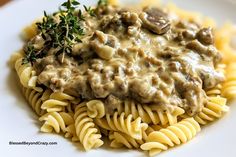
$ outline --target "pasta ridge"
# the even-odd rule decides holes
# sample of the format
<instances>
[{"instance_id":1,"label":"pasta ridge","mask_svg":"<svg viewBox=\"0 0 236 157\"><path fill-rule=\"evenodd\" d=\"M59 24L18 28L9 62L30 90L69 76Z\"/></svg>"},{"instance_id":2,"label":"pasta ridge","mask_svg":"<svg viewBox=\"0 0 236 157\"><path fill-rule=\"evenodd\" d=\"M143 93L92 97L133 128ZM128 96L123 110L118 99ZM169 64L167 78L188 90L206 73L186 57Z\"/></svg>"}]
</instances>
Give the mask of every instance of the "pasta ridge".
<instances>
[{"instance_id":1,"label":"pasta ridge","mask_svg":"<svg viewBox=\"0 0 236 157\"><path fill-rule=\"evenodd\" d=\"M66 108L69 104L70 106L70 101L76 100L75 99L75 98L69 95L62 92L53 92L51 93L47 93L48 95L48 99L44 101L41 107L42 109L47 111L48 112L56 112L65 111L65 106Z\"/></svg>"},{"instance_id":2,"label":"pasta ridge","mask_svg":"<svg viewBox=\"0 0 236 157\"><path fill-rule=\"evenodd\" d=\"M23 87L28 88L32 88L36 90L37 91L41 92L44 90L41 88L36 86L37 82L36 70L35 72L33 69L33 68L30 63L24 64L23 63L23 57L18 57L15 63L15 69L18 75L20 81L23 86Z\"/></svg>"},{"instance_id":3,"label":"pasta ridge","mask_svg":"<svg viewBox=\"0 0 236 157\"><path fill-rule=\"evenodd\" d=\"M163 127L159 125L149 125L148 128L143 128L142 131L142 139L135 139L131 137L131 136L124 133L115 131L115 132L110 131L108 138L109 136L109 140L111 140L110 146L113 148L118 148L125 147L131 149L135 148L138 149L141 145L145 143L149 134L154 131L159 131Z\"/></svg>"},{"instance_id":4,"label":"pasta ridge","mask_svg":"<svg viewBox=\"0 0 236 157\"><path fill-rule=\"evenodd\" d=\"M222 88L222 95L230 100L231 100L236 97L236 63L232 63L228 65L226 69L226 80L223 85Z\"/></svg>"},{"instance_id":5,"label":"pasta ridge","mask_svg":"<svg viewBox=\"0 0 236 157\"><path fill-rule=\"evenodd\" d=\"M126 119L125 114L124 112L119 115L118 112L115 112L112 117L110 114L106 114L106 117L100 119L96 118L95 121L95 122L99 127L112 131L119 131L127 134L136 139L142 139L142 132L143 128L147 128L149 126L145 123L142 123L140 117L133 119L133 118L132 114L128 115Z\"/></svg>"},{"instance_id":6,"label":"pasta ridge","mask_svg":"<svg viewBox=\"0 0 236 157\"><path fill-rule=\"evenodd\" d=\"M122 106L118 108L118 113L120 114L124 112L126 117L130 115L130 114L134 116L132 117L135 119L141 116L142 122L149 124L161 125L165 125L169 124L171 125L177 123L177 117L181 115L185 112L182 108L178 107L173 107L175 108L171 111L168 109L162 109L160 106L156 105L148 105L136 103L132 100L126 100Z\"/></svg>"},{"instance_id":7,"label":"pasta ridge","mask_svg":"<svg viewBox=\"0 0 236 157\"><path fill-rule=\"evenodd\" d=\"M149 155L152 156L157 154L164 150L166 150L170 147L172 147L176 145L180 145L181 143L185 143L190 140L201 130L200 127L200 126L197 121L196 121L192 118L187 118L173 125L171 125L164 129L158 130L160 131L155 131L149 134L147 138L147 142L141 145L140 148L143 150L149 151Z\"/></svg>"},{"instance_id":8,"label":"pasta ridge","mask_svg":"<svg viewBox=\"0 0 236 157\"><path fill-rule=\"evenodd\" d=\"M44 114L45 112L45 111L41 109L41 106L43 102L41 98L42 98L42 93L39 92L33 89L27 88L26 88L22 86L21 89L22 87L22 91L26 99L31 106L32 108L36 113L36 114L40 116Z\"/></svg>"},{"instance_id":9,"label":"pasta ridge","mask_svg":"<svg viewBox=\"0 0 236 157\"><path fill-rule=\"evenodd\" d=\"M76 134L75 124L73 124L75 123L71 124L66 127L66 131L65 136L67 138L72 138L70 139L74 142L80 141L79 140Z\"/></svg>"},{"instance_id":10,"label":"pasta ridge","mask_svg":"<svg viewBox=\"0 0 236 157\"><path fill-rule=\"evenodd\" d=\"M101 118L105 116L105 107L103 102L99 100L92 100L86 103L88 109L87 112L89 116L89 117L94 118Z\"/></svg>"},{"instance_id":11,"label":"pasta ridge","mask_svg":"<svg viewBox=\"0 0 236 157\"><path fill-rule=\"evenodd\" d=\"M139 148L141 144L143 144L145 141L143 139L139 140L137 140L128 135L124 133L118 132L114 132L109 134L109 138L111 141L110 146L113 148L120 148L124 146L130 149L135 148Z\"/></svg>"},{"instance_id":12,"label":"pasta ridge","mask_svg":"<svg viewBox=\"0 0 236 157\"><path fill-rule=\"evenodd\" d=\"M66 126L67 126L74 123L74 121L73 117L69 114L65 112L49 112L39 118L39 121L45 121L41 128L41 131L44 132L50 133L54 130L57 133L59 133L61 130L64 134L66 131Z\"/></svg>"},{"instance_id":13,"label":"pasta ridge","mask_svg":"<svg viewBox=\"0 0 236 157\"><path fill-rule=\"evenodd\" d=\"M87 107L85 102L83 102L76 107L75 112L74 118L75 122L75 130L79 140L85 149L87 151L93 148L97 148L103 145L103 141L99 138L101 138L101 134L98 133L98 129L96 128L92 118L89 117L87 113Z\"/></svg>"},{"instance_id":14,"label":"pasta ridge","mask_svg":"<svg viewBox=\"0 0 236 157\"><path fill-rule=\"evenodd\" d=\"M199 124L204 125L208 124L210 122L214 121L219 118L222 117L224 112L228 112L229 108L226 104L227 99L219 96L215 96L217 97L208 97L208 101L204 106L201 112L197 114L194 118ZM190 116L186 115L181 116L184 118L188 118Z\"/></svg>"}]
</instances>

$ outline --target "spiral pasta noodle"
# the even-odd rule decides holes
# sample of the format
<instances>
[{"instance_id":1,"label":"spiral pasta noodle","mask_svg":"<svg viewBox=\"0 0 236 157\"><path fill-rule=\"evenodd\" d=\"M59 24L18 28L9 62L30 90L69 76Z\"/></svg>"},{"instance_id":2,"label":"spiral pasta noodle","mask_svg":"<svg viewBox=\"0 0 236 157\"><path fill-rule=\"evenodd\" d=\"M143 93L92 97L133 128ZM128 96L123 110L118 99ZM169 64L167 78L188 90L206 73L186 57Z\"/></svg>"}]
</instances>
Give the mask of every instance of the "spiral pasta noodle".
<instances>
[{"instance_id":1,"label":"spiral pasta noodle","mask_svg":"<svg viewBox=\"0 0 236 157\"><path fill-rule=\"evenodd\" d=\"M164 126L167 125L171 125L177 123L177 120L178 116L179 116L185 113L185 112L182 108L178 107L173 107L175 108L171 111L168 109L164 109L164 110L161 108L155 105L151 105L151 109L155 111L156 111L156 112L158 115L160 122L161 123L156 123Z\"/></svg>"},{"instance_id":2,"label":"spiral pasta noodle","mask_svg":"<svg viewBox=\"0 0 236 157\"><path fill-rule=\"evenodd\" d=\"M65 136L67 138L72 138L70 139L74 142L78 142L79 140L77 134L76 136L75 124L73 124L75 123L71 124L66 127L66 131Z\"/></svg>"},{"instance_id":3,"label":"spiral pasta noodle","mask_svg":"<svg viewBox=\"0 0 236 157\"><path fill-rule=\"evenodd\" d=\"M151 110L151 108L146 105L136 104L134 101L130 100L126 100L123 107L123 110L126 116L127 116L131 114L132 114L134 118L136 118L141 117L142 121L149 124L149 123L153 122L152 123L156 124L160 122L158 115Z\"/></svg>"},{"instance_id":4,"label":"spiral pasta noodle","mask_svg":"<svg viewBox=\"0 0 236 157\"><path fill-rule=\"evenodd\" d=\"M77 105L78 104L80 103L70 103L70 104L66 106L65 110L69 113L73 114ZM80 102L79 100L78 102ZM76 100L77 100L77 99L76 98Z\"/></svg>"},{"instance_id":5,"label":"spiral pasta noodle","mask_svg":"<svg viewBox=\"0 0 236 157\"><path fill-rule=\"evenodd\" d=\"M109 140L111 140L110 146L113 148L117 148L126 147L130 149L136 148L136 149L140 147L140 145L144 143L144 140L143 139L139 140L137 140L126 134L119 132L112 132L114 133L110 133L109 138Z\"/></svg>"},{"instance_id":6,"label":"spiral pasta noodle","mask_svg":"<svg viewBox=\"0 0 236 157\"><path fill-rule=\"evenodd\" d=\"M12 54L8 63L9 66L13 69L15 69L15 65L16 61L24 56L24 52L22 49L20 50L19 51Z\"/></svg>"},{"instance_id":7,"label":"spiral pasta noodle","mask_svg":"<svg viewBox=\"0 0 236 157\"><path fill-rule=\"evenodd\" d=\"M193 117L199 124L204 125L208 124L210 122L214 121L219 118L223 116L223 113L227 112L229 109L229 108L226 104L226 99L222 97L218 96L216 97L208 97L208 101L204 106L201 112L197 114L197 115ZM185 118L189 117L188 115L184 115L181 117Z\"/></svg>"},{"instance_id":8,"label":"spiral pasta noodle","mask_svg":"<svg viewBox=\"0 0 236 157\"><path fill-rule=\"evenodd\" d=\"M229 23L224 24L222 27L215 31L215 42L216 47L223 55L223 62L227 65L226 69L228 66L228 65L234 62L235 62L236 58L235 49L232 47L231 42L232 39L235 34L236 30L234 25L233 24L228 22ZM227 72L226 73L227 75Z\"/></svg>"},{"instance_id":9,"label":"spiral pasta noodle","mask_svg":"<svg viewBox=\"0 0 236 157\"><path fill-rule=\"evenodd\" d=\"M192 118L187 118L173 125L168 126L166 129L162 129L158 131L155 131L149 134L147 138L147 142L141 145L140 148L143 150L149 151L149 155L152 156L157 154L164 150L167 150L169 146L170 147L173 147L174 145L178 145L182 143L185 143L193 138L201 129L200 130L200 125Z\"/></svg>"},{"instance_id":10,"label":"spiral pasta noodle","mask_svg":"<svg viewBox=\"0 0 236 157\"><path fill-rule=\"evenodd\" d=\"M236 63L232 63L228 65L226 69L226 80L223 85L222 90L222 95L230 100L231 100L236 97Z\"/></svg>"},{"instance_id":11,"label":"spiral pasta noodle","mask_svg":"<svg viewBox=\"0 0 236 157\"><path fill-rule=\"evenodd\" d=\"M217 96L221 95L222 85L220 84L219 83L216 87L209 89L206 91L206 95L209 96Z\"/></svg>"},{"instance_id":12,"label":"spiral pasta noodle","mask_svg":"<svg viewBox=\"0 0 236 157\"><path fill-rule=\"evenodd\" d=\"M42 92L42 88L36 86L37 80L36 72L33 69L33 68L30 63L24 64L22 64L23 57L20 57L16 60L15 65L15 69L17 73L21 83L25 88L32 88L40 92Z\"/></svg>"},{"instance_id":13,"label":"spiral pasta noodle","mask_svg":"<svg viewBox=\"0 0 236 157\"><path fill-rule=\"evenodd\" d=\"M75 120L75 130L79 140L85 149L87 151L93 148L97 148L103 145L103 141L99 138L101 138L101 134L98 133L98 129L96 128L92 118L89 117L87 113L87 108L85 102L83 102L76 107L75 112L74 118Z\"/></svg>"},{"instance_id":14,"label":"spiral pasta noodle","mask_svg":"<svg viewBox=\"0 0 236 157\"><path fill-rule=\"evenodd\" d=\"M131 136L124 133L115 131L116 132L110 131L108 138L109 136L109 140L111 140L110 146L113 148L118 148L125 147L131 149L135 148L137 149L139 148L141 144L145 143L145 141L147 138L149 133L151 133L155 129L151 127L146 125L143 125L142 130L142 139L136 139L132 137Z\"/></svg>"},{"instance_id":15,"label":"spiral pasta noodle","mask_svg":"<svg viewBox=\"0 0 236 157\"><path fill-rule=\"evenodd\" d=\"M73 118L70 114L63 112L49 112L39 118L39 121L44 121L44 123L42 127L41 126L41 131L44 132L50 133L51 132L54 130L57 134L58 133L61 131L65 133L66 131L66 126L71 124L74 123L74 119Z\"/></svg>"},{"instance_id":16,"label":"spiral pasta noodle","mask_svg":"<svg viewBox=\"0 0 236 157\"><path fill-rule=\"evenodd\" d=\"M208 102L204 107L200 113L196 116L194 118L198 123L204 125L215 120L216 119L220 118L225 111L226 113L229 109L227 105L226 107L226 99L221 97L209 97L209 101Z\"/></svg>"},{"instance_id":17,"label":"spiral pasta noodle","mask_svg":"<svg viewBox=\"0 0 236 157\"><path fill-rule=\"evenodd\" d=\"M141 118L140 117L136 119L133 120L133 116L130 114L126 119L125 117L125 113L121 113L121 115L118 115L118 112L115 112L113 116L106 114L106 117L99 119L95 119L95 122L98 126L107 130L115 131L119 131L125 133L133 138L138 139L142 139L142 128L145 127L143 128L147 127L147 124L141 122Z\"/></svg>"},{"instance_id":18,"label":"spiral pasta noodle","mask_svg":"<svg viewBox=\"0 0 236 157\"><path fill-rule=\"evenodd\" d=\"M68 106L70 103L71 100L72 102L75 98L67 94L60 92L52 92L49 96L49 98L45 101L44 102L41 107L41 109L46 110L48 111L46 112L57 112L64 111L66 106Z\"/></svg>"},{"instance_id":19,"label":"spiral pasta noodle","mask_svg":"<svg viewBox=\"0 0 236 157\"><path fill-rule=\"evenodd\" d=\"M28 41L29 40L33 38L33 37L37 35L37 29L36 22L38 21L33 22L31 25L26 26L23 30L21 36L23 39L24 40Z\"/></svg>"},{"instance_id":20,"label":"spiral pasta noodle","mask_svg":"<svg viewBox=\"0 0 236 157\"><path fill-rule=\"evenodd\" d=\"M37 91L33 89L22 87L22 90L25 97L28 102L31 106L32 108L36 113L36 114L40 116L41 115L45 113L45 111L41 109L42 104L43 102L41 98L42 97L42 93L40 93Z\"/></svg>"},{"instance_id":21,"label":"spiral pasta noodle","mask_svg":"<svg viewBox=\"0 0 236 157\"><path fill-rule=\"evenodd\" d=\"M86 103L88 109L87 113L88 112L89 117L94 118L101 118L105 116L105 107L103 102L99 100L92 100Z\"/></svg>"},{"instance_id":22,"label":"spiral pasta noodle","mask_svg":"<svg viewBox=\"0 0 236 157\"><path fill-rule=\"evenodd\" d=\"M131 114L133 117L135 119L139 117L141 117L142 121L145 123L149 124L151 123L157 125L164 125L177 123L177 117L183 114L184 114L185 111L182 109L178 107L174 107L173 111L171 111L168 109L164 110L163 108L158 105L148 105L135 103L134 101L130 100L126 100L123 105L122 107L118 108L118 112L120 113L124 112L126 117Z\"/></svg>"}]
</instances>

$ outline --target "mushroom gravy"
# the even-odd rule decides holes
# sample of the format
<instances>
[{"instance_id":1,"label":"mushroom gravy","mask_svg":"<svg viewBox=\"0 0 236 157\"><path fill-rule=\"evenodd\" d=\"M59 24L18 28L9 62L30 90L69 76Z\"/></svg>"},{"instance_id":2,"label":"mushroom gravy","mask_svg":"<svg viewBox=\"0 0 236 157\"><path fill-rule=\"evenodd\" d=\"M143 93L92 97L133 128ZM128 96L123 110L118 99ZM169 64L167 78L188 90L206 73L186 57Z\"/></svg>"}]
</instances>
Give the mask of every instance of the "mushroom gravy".
<instances>
[{"instance_id":1,"label":"mushroom gravy","mask_svg":"<svg viewBox=\"0 0 236 157\"><path fill-rule=\"evenodd\" d=\"M203 28L196 23L182 20L177 18L173 19L165 12L158 8L153 8L135 9L114 7L109 5L100 7L96 11L96 17L87 15L83 24L85 31L85 35L81 38L82 42L75 44L71 55L55 55L53 48L49 50L46 57L39 59L33 64L38 76L38 83L48 87L55 91L61 91L86 100L97 99L104 99L108 107L114 105L125 99L132 99L140 103L161 105L162 106L178 106L186 110L189 115L193 115L200 112L206 100L206 95L204 90L215 86L224 80L224 75L216 71L215 68L221 61L221 56L214 45L214 37L211 28ZM35 47L44 45L43 39L39 33L32 41Z\"/></svg>"}]
</instances>

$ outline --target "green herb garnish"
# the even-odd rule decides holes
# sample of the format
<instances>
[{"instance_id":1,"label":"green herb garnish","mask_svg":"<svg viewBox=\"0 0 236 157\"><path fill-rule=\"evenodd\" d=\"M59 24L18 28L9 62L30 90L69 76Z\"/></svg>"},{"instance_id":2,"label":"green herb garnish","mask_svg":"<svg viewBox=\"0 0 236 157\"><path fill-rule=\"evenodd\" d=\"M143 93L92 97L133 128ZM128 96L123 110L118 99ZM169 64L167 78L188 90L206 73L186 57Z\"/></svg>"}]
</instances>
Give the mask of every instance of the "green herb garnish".
<instances>
[{"instance_id":1,"label":"green herb garnish","mask_svg":"<svg viewBox=\"0 0 236 157\"><path fill-rule=\"evenodd\" d=\"M91 7L86 7L84 4L83 6L85 10L90 16L95 16L93 17L97 16L95 14L95 9L94 9Z\"/></svg>"},{"instance_id":2,"label":"green herb garnish","mask_svg":"<svg viewBox=\"0 0 236 157\"><path fill-rule=\"evenodd\" d=\"M26 55L22 62L23 64L28 63L33 64L38 58L42 58L46 56L48 52L51 48L54 48L54 54L57 56L63 54L61 62L63 62L65 54L70 56L72 51L73 45L78 42L82 42L80 37L84 35L84 29L80 22L85 21L85 17L81 9L76 10L80 3L76 0L68 0L62 4L58 12L56 12L51 15L47 14L44 10L44 16L41 22L36 23L39 34L44 40L44 45L39 49L35 49L32 41L28 42L24 50ZM96 16L94 8L90 7L83 6L85 11L91 16ZM98 0L98 6L103 6L108 4L108 0Z\"/></svg>"},{"instance_id":3,"label":"green herb garnish","mask_svg":"<svg viewBox=\"0 0 236 157\"><path fill-rule=\"evenodd\" d=\"M83 21L84 17L81 10L79 10L76 14L75 9L81 4L75 0L67 0L67 2L64 2L59 10L60 11L55 13L52 15L48 15L45 11L44 14L43 21L38 23L36 23L38 30L40 33L45 42L43 48L39 50L35 50L34 46L33 45L28 43L27 47L25 48L25 52L26 56L23 60L23 64L26 63L33 63L37 58L41 58L45 56L46 54L47 53L42 53L46 50L48 50L53 47L56 50L55 55L63 54L62 61L63 63L64 55L65 53L69 55L71 54L72 50L72 46L77 42L81 42L81 38L84 34L84 30L82 26L81 25L81 21ZM55 19L59 17L59 21Z\"/></svg>"},{"instance_id":4,"label":"green herb garnish","mask_svg":"<svg viewBox=\"0 0 236 157\"><path fill-rule=\"evenodd\" d=\"M99 0L98 2L98 6L108 5L108 0Z\"/></svg>"},{"instance_id":5,"label":"green herb garnish","mask_svg":"<svg viewBox=\"0 0 236 157\"><path fill-rule=\"evenodd\" d=\"M36 54L36 50L35 50L33 45L28 45L26 48L25 53L26 51L26 55L24 59L23 57L22 64L26 64L30 62L31 64L36 61L36 57L37 59Z\"/></svg>"}]
</instances>

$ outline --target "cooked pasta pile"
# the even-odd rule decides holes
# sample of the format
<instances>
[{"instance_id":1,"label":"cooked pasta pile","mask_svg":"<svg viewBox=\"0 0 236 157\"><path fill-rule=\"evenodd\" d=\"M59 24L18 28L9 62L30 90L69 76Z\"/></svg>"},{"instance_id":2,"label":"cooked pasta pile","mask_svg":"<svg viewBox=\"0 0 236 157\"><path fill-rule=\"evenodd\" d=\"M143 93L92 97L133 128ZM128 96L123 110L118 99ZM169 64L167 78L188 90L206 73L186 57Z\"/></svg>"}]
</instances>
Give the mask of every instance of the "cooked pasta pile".
<instances>
[{"instance_id":1,"label":"cooked pasta pile","mask_svg":"<svg viewBox=\"0 0 236 157\"><path fill-rule=\"evenodd\" d=\"M14 54L11 59L11 63L18 75L23 94L32 108L39 117L39 119L42 123L41 131L48 133L54 132L57 133L63 133L65 137L70 139L74 142L80 142L86 151L95 148L101 147L104 142L101 137L107 137L110 141L110 146L116 148L125 147L131 149L140 149L149 152L149 155L152 156L175 146L185 143L195 137L197 133L201 130L201 127L222 117L230 108L226 105L227 100L233 100L236 96L236 53L230 43L233 34L235 34L236 30L231 24L227 24L221 28L217 29L213 20L208 18L202 18L202 15L182 10L170 3L167 8L182 18L190 21L192 20L199 21L204 26L210 26L215 27L215 45L223 56L223 60L216 70L225 74L226 79L223 83L205 91L207 95L207 101L200 112L193 116L189 116L183 108L176 106L170 110L164 109L157 105L150 105L139 103L130 99L121 104L114 113L106 113L105 110L106 107L103 101L96 99L88 101L70 95L62 92L54 92L50 89L36 85L38 77L34 68L30 63L22 64L24 56L25 55L22 50ZM35 36L36 28L34 24L24 29L24 38L27 40Z\"/></svg>"}]
</instances>

